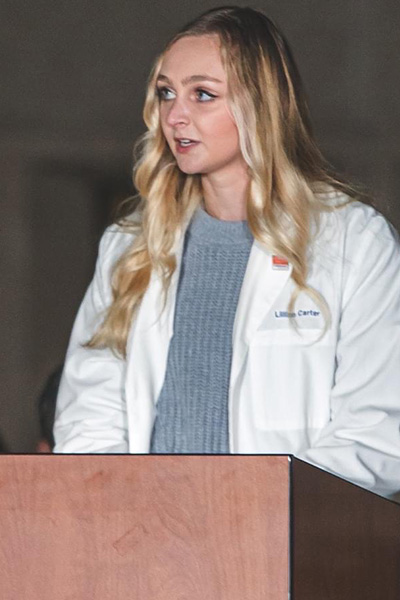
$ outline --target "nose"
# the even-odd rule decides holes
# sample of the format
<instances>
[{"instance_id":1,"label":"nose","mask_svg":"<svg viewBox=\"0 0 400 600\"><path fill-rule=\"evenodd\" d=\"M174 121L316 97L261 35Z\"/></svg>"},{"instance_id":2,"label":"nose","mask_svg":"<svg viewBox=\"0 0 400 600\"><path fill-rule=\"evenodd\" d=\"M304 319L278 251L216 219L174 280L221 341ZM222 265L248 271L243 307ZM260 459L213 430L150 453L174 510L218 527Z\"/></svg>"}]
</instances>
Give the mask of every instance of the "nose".
<instances>
[{"instance_id":1,"label":"nose","mask_svg":"<svg viewBox=\"0 0 400 600\"><path fill-rule=\"evenodd\" d=\"M174 100L169 101L167 110L166 121L169 126L174 127L179 124L188 124L190 121L190 112L186 102L182 99L175 98Z\"/></svg>"}]
</instances>

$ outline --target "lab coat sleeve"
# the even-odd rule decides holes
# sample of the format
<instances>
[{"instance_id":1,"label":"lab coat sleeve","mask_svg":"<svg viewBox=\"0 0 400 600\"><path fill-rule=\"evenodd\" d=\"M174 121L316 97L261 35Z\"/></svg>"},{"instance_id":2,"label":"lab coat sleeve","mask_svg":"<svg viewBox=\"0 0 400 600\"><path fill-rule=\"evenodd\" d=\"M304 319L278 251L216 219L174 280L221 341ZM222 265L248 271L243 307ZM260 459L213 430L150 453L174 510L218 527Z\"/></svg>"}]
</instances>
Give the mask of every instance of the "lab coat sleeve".
<instances>
[{"instance_id":1,"label":"lab coat sleeve","mask_svg":"<svg viewBox=\"0 0 400 600\"><path fill-rule=\"evenodd\" d=\"M389 497L400 490L400 252L398 235L380 214L366 208L360 217L350 219L345 236L344 265L342 273L341 311L337 349L335 379L331 394L331 419L313 446L302 453L299 457L381 495Z\"/></svg>"},{"instance_id":2,"label":"lab coat sleeve","mask_svg":"<svg viewBox=\"0 0 400 600\"><path fill-rule=\"evenodd\" d=\"M128 451L126 409L123 388L125 361L117 356L108 348L100 349L86 348L81 345L89 340L103 318L105 311L111 302L111 272L116 259L132 238L129 234L123 233L114 226L110 226L101 238L94 277L88 288L80 307L74 324L67 352L57 400L54 430L55 446L53 452L58 453L124 453Z\"/></svg>"}]
</instances>

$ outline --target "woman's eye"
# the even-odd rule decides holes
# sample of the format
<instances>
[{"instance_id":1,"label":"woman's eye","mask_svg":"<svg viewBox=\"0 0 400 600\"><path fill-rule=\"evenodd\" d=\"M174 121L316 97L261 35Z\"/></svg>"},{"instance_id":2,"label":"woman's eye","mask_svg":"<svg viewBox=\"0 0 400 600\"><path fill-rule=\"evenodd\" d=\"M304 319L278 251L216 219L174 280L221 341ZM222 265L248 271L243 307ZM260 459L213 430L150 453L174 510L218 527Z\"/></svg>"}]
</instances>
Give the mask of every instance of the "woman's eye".
<instances>
[{"instance_id":1,"label":"woman's eye","mask_svg":"<svg viewBox=\"0 0 400 600\"><path fill-rule=\"evenodd\" d=\"M204 102L204 101L208 102L213 100L216 96L202 89L195 89L196 93L198 98L199 98L200 102ZM170 100L171 98L166 96L168 95L166 94L174 94L169 89L165 87L160 87L162 88L157 87L157 94L160 100Z\"/></svg>"},{"instance_id":2,"label":"woman's eye","mask_svg":"<svg viewBox=\"0 0 400 600\"><path fill-rule=\"evenodd\" d=\"M164 87L160 88L158 86L157 90L157 94L160 100L166 100L165 93L170 93L170 91L168 88Z\"/></svg>"},{"instance_id":3,"label":"woman's eye","mask_svg":"<svg viewBox=\"0 0 400 600\"><path fill-rule=\"evenodd\" d=\"M197 89L196 92L199 94L205 94L211 100L215 98L216 96L207 92L206 91L201 89Z\"/></svg>"}]
</instances>

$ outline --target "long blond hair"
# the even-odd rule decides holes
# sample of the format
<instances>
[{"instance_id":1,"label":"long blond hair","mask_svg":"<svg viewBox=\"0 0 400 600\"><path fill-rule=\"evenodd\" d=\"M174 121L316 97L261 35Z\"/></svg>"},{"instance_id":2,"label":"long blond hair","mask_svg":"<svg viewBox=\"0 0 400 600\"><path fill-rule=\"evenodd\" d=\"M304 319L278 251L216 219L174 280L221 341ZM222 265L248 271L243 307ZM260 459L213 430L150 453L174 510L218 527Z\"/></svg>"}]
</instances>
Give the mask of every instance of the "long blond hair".
<instances>
[{"instance_id":1,"label":"long blond hair","mask_svg":"<svg viewBox=\"0 0 400 600\"><path fill-rule=\"evenodd\" d=\"M320 293L307 285L307 248L310 241L310 228L312 220L318 225L320 211L332 210L332 203L325 203L323 191L329 188L346 194L348 198L356 197L354 189L333 173L318 149L312 133L308 110L299 74L287 42L273 22L259 10L234 6L225 6L207 11L189 23L173 37L155 61L149 77L143 115L147 130L138 140L135 146L136 160L133 172L133 181L140 199L139 220L124 219L120 224L124 229L135 233L134 241L115 264L112 280L113 300L99 328L88 343L88 347L109 347L122 356L126 356L126 342L131 325L145 293L153 270L159 274L162 280L165 297L176 266L174 245L202 200L201 178L199 174L188 175L181 172L161 130L156 82L164 55L174 42L185 36L218 35L222 64L227 74L229 107L238 129L241 152L249 168L250 180L247 201L247 218L252 235L270 251L289 260L293 267L291 276L297 286L288 308L292 310L298 294L303 290L317 302L329 324L329 308Z\"/></svg>"}]
</instances>

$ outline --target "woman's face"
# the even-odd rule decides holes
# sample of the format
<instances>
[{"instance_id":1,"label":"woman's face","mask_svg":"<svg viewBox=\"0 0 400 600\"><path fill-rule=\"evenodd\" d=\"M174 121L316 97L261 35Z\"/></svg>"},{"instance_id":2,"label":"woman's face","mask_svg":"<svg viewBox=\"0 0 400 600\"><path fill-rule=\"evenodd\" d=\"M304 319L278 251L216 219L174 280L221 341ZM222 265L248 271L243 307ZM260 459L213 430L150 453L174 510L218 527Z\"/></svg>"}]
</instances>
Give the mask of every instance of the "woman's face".
<instances>
[{"instance_id":1,"label":"woman's face","mask_svg":"<svg viewBox=\"0 0 400 600\"><path fill-rule=\"evenodd\" d=\"M227 101L227 77L222 65L219 50L219 42L217 36L183 37L173 44L164 57L157 84L160 101L160 114L162 130L179 167L184 173L209 175L223 172L227 174L244 162L241 154L237 127L228 110ZM195 142L188 145L181 144L177 138L189 139Z\"/></svg>"}]
</instances>

